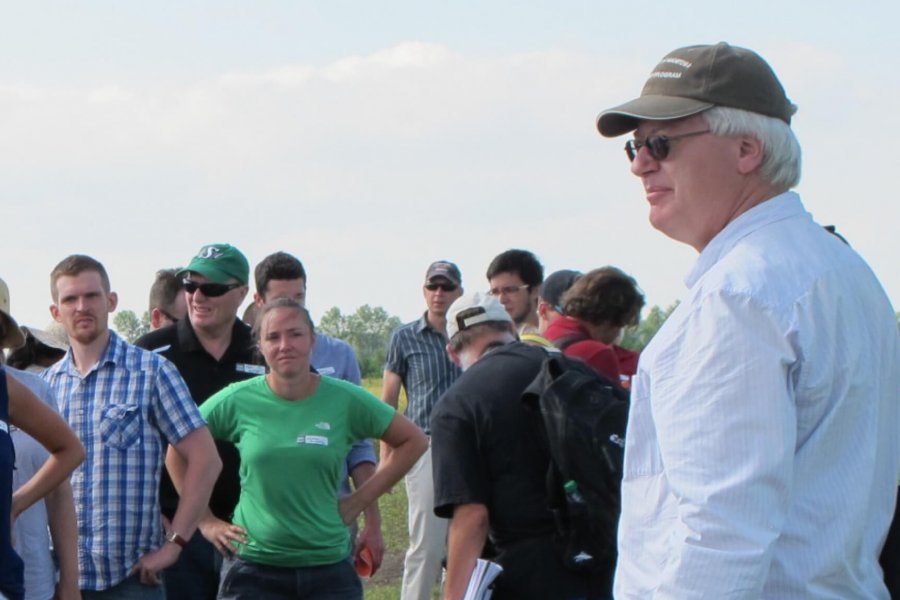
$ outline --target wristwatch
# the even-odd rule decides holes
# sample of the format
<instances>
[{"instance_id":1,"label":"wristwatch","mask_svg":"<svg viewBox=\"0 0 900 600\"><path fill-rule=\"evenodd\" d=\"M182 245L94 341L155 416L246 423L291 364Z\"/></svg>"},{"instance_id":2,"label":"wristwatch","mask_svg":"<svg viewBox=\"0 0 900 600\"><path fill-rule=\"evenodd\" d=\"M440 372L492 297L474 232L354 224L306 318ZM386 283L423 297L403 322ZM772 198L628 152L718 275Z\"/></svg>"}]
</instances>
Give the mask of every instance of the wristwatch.
<instances>
[{"instance_id":1,"label":"wristwatch","mask_svg":"<svg viewBox=\"0 0 900 600\"><path fill-rule=\"evenodd\" d=\"M187 544L187 540L175 531L172 531L166 535L166 541L174 543L178 545L182 548L185 548Z\"/></svg>"}]
</instances>

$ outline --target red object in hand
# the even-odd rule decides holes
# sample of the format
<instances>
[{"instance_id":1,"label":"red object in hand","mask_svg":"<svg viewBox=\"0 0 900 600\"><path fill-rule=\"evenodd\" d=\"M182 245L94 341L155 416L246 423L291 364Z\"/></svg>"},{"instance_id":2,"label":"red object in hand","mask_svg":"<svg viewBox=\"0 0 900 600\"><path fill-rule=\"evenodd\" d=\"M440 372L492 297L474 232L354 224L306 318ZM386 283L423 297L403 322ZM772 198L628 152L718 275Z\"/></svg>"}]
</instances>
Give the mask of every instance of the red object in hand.
<instances>
[{"instance_id":1,"label":"red object in hand","mask_svg":"<svg viewBox=\"0 0 900 600\"><path fill-rule=\"evenodd\" d=\"M355 568L358 575L365 578L371 577L375 572L374 561L371 550L365 546L360 549L355 558Z\"/></svg>"}]
</instances>

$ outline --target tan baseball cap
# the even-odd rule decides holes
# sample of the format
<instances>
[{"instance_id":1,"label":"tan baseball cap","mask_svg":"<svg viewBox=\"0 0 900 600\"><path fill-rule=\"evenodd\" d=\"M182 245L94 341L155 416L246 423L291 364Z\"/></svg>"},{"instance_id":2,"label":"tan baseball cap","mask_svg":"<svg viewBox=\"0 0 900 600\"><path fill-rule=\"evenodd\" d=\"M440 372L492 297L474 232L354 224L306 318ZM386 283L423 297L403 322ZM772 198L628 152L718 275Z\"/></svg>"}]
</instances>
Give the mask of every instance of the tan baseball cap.
<instances>
[{"instance_id":1,"label":"tan baseball cap","mask_svg":"<svg viewBox=\"0 0 900 600\"><path fill-rule=\"evenodd\" d=\"M25 344L25 337L19 326L10 313L10 299L9 288L3 279L0 279L0 312L6 320L2 339L0 339L0 348L15 349Z\"/></svg>"},{"instance_id":2,"label":"tan baseball cap","mask_svg":"<svg viewBox=\"0 0 900 600\"><path fill-rule=\"evenodd\" d=\"M687 117L717 106L736 108L780 119L789 125L797 107L788 99L782 86L769 64L755 52L722 42L715 45L698 45L676 49L664 57L651 73L638 98L602 112L597 119L598 130L604 137L614 137L635 130L641 120L669 120Z\"/></svg>"}]
</instances>

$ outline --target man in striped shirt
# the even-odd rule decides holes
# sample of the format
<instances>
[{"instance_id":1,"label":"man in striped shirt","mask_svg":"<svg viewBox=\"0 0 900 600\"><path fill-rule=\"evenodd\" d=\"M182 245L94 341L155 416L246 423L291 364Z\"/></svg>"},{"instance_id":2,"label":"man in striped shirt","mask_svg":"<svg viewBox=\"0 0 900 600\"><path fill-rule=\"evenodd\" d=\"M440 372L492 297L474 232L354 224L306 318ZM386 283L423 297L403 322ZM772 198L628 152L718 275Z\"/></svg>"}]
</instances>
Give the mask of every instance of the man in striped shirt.
<instances>
[{"instance_id":1,"label":"man in striped shirt","mask_svg":"<svg viewBox=\"0 0 900 600\"><path fill-rule=\"evenodd\" d=\"M72 484L77 515L80 586L84 599L165 598L158 573L176 560L206 506L221 464L212 439L176 367L158 355L129 345L108 329L108 315L116 309L117 295L110 291L109 277L101 263L87 256L73 255L60 262L51 273L52 316L65 327L72 348L63 359L44 373L58 399L60 411L86 448L86 461L73 473ZM159 481L167 443L187 460L189 473L170 530L163 536L158 495Z\"/></svg>"},{"instance_id":2,"label":"man in striped shirt","mask_svg":"<svg viewBox=\"0 0 900 600\"><path fill-rule=\"evenodd\" d=\"M462 295L461 276L458 266L447 261L438 261L431 264L426 273L423 289L427 310L419 319L394 330L389 343L383 381L382 400L397 408L401 386L406 390L408 401L406 415L430 437L430 415L439 399L460 374L459 368L451 362L447 355L446 313L453 301ZM435 516L434 511L431 454L430 448L409 472L405 478L408 497L408 521L410 545L405 558L401 600L429 600L446 550L447 522ZM382 443L382 461L389 449Z\"/></svg>"}]
</instances>

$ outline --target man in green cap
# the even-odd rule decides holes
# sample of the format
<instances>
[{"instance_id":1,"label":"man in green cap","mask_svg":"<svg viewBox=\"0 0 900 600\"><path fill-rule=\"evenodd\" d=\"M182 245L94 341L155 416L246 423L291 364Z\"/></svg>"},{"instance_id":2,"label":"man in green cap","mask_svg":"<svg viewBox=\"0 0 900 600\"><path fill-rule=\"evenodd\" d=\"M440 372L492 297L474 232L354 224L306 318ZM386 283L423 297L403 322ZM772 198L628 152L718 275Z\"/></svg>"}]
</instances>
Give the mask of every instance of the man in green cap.
<instances>
[{"instance_id":1,"label":"man in green cap","mask_svg":"<svg viewBox=\"0 0 900 600\"><path fill-rule=\"evenodd\" d=\"M876 278L861 256L813 221L794 191L800 176L801 151L790 125L795 108L769 64L753 51L722 44L674 49L653 69L639 98L600 113L597 128L606 137L635 132L625 148L632 172L642 183L652 225L669 237L693 247L700 255L686 279L688 293L642 354L634 380L626 443L615 598L888 598L877 558L893 513L900 448L900 345L893 308Z\"/></svg>"},{"instance_id":2,"label":"man in green cap","mask_svg":"<svg viewBox=\"0 0 900 600\"><path fill-rule=\"evenodd\" d=\"M175 364L198 405L229 384L264 373L264 367L258 364L250 328L237 317L237 311L248 293L249 263L241 251L229 244L219 243L203 246L184 269L176 275L182 277L188 317L170 326L149 333L138 340L137 345L158 352ZM221 558L204 536L220 536L228 533L204 531L202 522L201 527L193 536L176 564L166 571L165 580L167 600L194 600L215 599L218 587ZM210 508L216 517L229 521L239 496L239 458L233 444L216 441L224 467L210 499ZM170 509L177 505L177 495L166 473L160 491L163 514L168 517Z\"/></svg>"}]
</instances>

